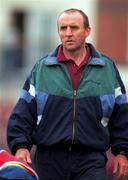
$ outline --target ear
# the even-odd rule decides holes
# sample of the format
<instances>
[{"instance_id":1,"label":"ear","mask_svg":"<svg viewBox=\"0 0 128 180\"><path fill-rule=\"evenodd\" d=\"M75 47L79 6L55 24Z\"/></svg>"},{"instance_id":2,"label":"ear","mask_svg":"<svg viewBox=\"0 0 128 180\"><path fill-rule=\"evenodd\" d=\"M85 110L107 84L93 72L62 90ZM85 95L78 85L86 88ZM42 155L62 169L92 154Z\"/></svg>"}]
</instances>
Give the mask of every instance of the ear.
<instances>
[{"instance_id":1,"label":"ear","mask_svg":"<svg viewBox=\"0 0 128 180\"><path fill-rule=\"evenodd\" d=\"M90 27L86 27L85 32L86 30L85 34L86 32L86 37L88 37L90 35L91 29Z\"/></svg>"}]
</instances>

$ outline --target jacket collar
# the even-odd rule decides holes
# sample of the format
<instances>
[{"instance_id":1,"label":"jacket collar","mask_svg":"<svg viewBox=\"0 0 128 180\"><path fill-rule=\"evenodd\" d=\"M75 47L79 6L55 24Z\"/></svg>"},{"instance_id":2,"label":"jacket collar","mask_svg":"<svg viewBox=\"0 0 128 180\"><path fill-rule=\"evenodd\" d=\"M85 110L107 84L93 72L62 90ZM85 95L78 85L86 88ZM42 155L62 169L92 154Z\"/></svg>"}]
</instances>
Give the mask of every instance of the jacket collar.
<instances>
[{"instance_id":1,"label":"jacket collar","mask_svg":"<svg viewBox=\"0 0 128 180\"><path fill-rule=\"evenodd\" d=\"M105 65L105 61L104 63L103 59L97 57L93 57L89 60L88 65L95 66L104 66Z\"/></svg>"},{"instance_id":2,"label":"jacket collar","mask_svg":"<svg viewBox=\"0 0 128 180\"><path fill-rule=\"evenodd\" d=\"M87 44L89 47L91 51L91 56L89 62L88 60L88 65L95 66L103 66L105 65L105 61L104 61L102 56L101 53L96 50L92 44L88 43ZM59 45L55 50L50 53L45 59L45 65L58 65L60 64L57 59L57 54Z\"/></svg>"},{"instance_id":3,"label":"jacket collar","mask_svg":"<svg viewBox=\"0 0 128 180\"><path fill-rule=\"evenodd\" d=\"M55 49L55 50L50 53L49 54L46 58L45 61L45 65L56 65L60 63L57 61L57 54L59 46Z\"/></svg>"}]
</instances>

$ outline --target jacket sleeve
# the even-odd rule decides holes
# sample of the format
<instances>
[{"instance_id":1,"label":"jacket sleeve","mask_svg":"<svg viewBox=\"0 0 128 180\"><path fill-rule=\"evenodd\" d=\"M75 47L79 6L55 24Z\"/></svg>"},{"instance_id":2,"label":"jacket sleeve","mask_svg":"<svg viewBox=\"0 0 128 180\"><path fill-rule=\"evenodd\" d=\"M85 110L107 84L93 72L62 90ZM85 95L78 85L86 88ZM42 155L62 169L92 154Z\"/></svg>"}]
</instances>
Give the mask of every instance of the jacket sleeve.
<instances>
[{"instance_id":1,"label":"jacket sleeve","mask_svg":"<svg viewBox=\"0 0 128 180\"><path fill-rule=\"evenodd\" d=\"M111 150L114 155L116 155L120 153L121 151L128 152L128 102L126 94L126 91L124 85L122 81L119 73L115 65L114 66L116 73L116 77L117 85L115 89L115 106L110 119L109 124L110 132Z\"/></svg>"},{"instance_id":2,"label":"jacket sleeve","mask_svg":"<svg viewBox=\"0 0 128 180\"><path fill-rule=\"evenodd\" d=\"M9 147L13 155L14 153L15 155L16 150L21 147L28 148L26 149L30 150L32 146L32 136L33 130L36 126L37 116L37 107L35 97L35 89L34 84L32 80L34 71L34 67L33 69L30 76L27 78L20 95L20 97L12 112L8 121L7 132L7 139Z\"/></svg>"}]
</instances>

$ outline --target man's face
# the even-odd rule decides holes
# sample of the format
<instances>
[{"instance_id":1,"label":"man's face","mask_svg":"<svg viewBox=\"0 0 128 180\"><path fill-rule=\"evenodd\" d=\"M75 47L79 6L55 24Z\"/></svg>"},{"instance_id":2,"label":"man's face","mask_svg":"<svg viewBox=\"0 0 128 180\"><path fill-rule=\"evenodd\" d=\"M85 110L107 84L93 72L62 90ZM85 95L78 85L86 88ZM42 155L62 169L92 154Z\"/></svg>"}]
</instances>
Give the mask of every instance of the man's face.
<instances>
[{"instance_id":1,"label":"man's face","mask_svg":"<svg viewBox=\"0 0 128 180\"><path fill-rule=\"evenodd\" d=\"M81 47L85 46L85 40L87 36L88 36L90 32L90 28L89 27L85 27L84 24L82 15L78 12L73 12L71 13L64 13L59 17L58 22L58 31L61 41L63 45L63 48L68 51L74 51L81 48Z\"/></svg>"}]
</instances>

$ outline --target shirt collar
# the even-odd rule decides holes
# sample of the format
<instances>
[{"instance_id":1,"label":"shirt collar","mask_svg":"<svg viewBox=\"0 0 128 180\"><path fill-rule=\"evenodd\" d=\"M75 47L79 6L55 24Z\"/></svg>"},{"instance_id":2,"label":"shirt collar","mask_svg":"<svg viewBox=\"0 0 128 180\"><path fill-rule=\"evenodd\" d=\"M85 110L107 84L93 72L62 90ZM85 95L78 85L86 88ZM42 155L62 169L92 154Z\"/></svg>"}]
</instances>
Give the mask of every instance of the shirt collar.
<instances>
[{"instance_id":1,"label":"shirt collar","mask_svg":"<svg viewBox=\"0 0 128 180\"><path fill-rule=\"evenodd\" d=\"M65 56L63 52L63 48L61 44L58 49L57 58L58 62L63 62L68 61L68 60Z\"/></svg>"}]
</instances>

